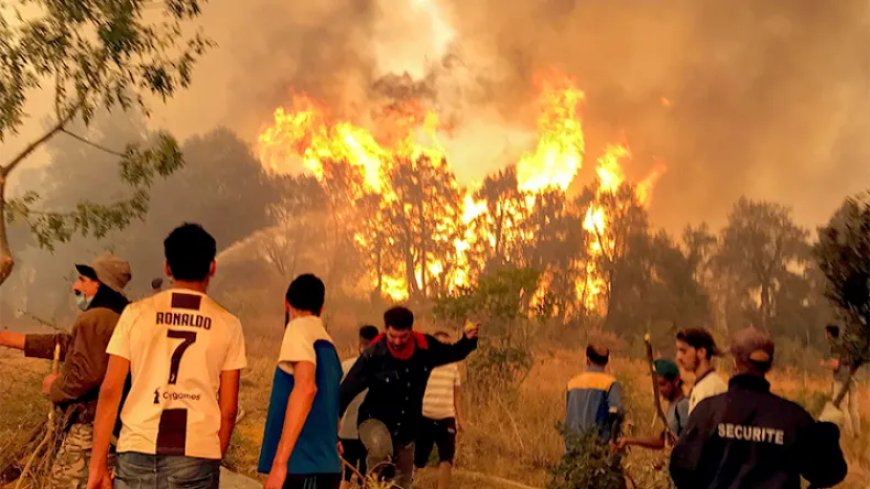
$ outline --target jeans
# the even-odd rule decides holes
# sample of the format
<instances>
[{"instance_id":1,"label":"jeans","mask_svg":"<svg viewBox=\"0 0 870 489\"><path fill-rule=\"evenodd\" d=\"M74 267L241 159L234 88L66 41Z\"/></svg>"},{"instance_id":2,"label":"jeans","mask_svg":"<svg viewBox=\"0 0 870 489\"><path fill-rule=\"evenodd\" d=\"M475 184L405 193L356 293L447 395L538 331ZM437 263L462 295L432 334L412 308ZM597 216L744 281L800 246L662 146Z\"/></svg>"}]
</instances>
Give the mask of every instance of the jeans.
<instances>
[{"instance_id":1,"label":"jeans","mask_svg":"<svg viewBox=\"0 0 870 489\"><path fill-rule=\"evenodd\" d=\"M220 470L220 460L215 460L181 456L157 455L150 455L133 452L118 453L117 469L113 485L113 489L215 489L219 488Z\"/></svg>"}]
</instances>

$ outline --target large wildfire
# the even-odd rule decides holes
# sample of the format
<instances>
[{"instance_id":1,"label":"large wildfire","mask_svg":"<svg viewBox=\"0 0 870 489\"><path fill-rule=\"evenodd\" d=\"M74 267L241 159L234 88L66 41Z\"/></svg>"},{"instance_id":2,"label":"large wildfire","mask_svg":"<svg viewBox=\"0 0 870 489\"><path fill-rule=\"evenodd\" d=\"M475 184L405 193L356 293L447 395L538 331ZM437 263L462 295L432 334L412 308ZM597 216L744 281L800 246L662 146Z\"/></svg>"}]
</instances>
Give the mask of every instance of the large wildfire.
<instances>
[{"instance_id":1,"label":"large wildfire","mask_svg":"<svg viewBox=\"0 0 870 489\"><path fill-rule=\"evenodd\" d=\"M261 161L274 171L283 171L300 159L305 170L313 174L323 187L334 222L351 231L355 243L368 259L369 286L381 295L397 300L454 293L473 284L489 266L505 264L541 270L538 290L529 292L533 302L544 303L554 281L570 281L576 295L574 304L562 306L564 313L601 313L606 307L607 267L621 252L620 236L613 226L624 206L648 204L655 181L663 170L661 165L646 179L636 185L627 185L621 162L632 156L626 145L609 145L596 161L595 178L584 193L585 199L568 195L577 184L586 149L580 115L584 94L573 82L559 75L540 84L537 144L506 169L476 185L459 185L439 138L442 128L437 114L418 102L393 103L362 122L333 118L326 108L306 96L295 96L288 108L277 108L272 125L259 134L258 144ZM546 255L530 256L529 248L544 241L563 241L565 233L582 235L576 261L557 265L548 262ZM553 231L555 216L577 229ZM575 222L567 218L570 214L580 216Z\"/></svg>"}]
</instances>

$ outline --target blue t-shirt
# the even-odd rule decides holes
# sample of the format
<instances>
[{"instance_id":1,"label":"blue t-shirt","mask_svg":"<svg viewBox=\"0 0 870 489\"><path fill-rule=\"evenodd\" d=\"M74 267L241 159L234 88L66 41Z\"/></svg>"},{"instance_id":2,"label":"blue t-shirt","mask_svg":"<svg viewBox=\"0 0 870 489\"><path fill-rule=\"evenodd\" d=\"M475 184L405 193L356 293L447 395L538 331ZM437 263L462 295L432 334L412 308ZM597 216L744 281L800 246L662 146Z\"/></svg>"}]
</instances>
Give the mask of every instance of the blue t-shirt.
<instances>
[{"instance_id":1,"label":"blue t-shirt","mask_svg":"<svg viewBox=\"0 0 870 489\"><path fill-rule=\"evenodd\" d=\"M337 450L339 414L339 388L342 376L341 362L331 338L326 331L320 318L309 316L292 320L286 328L275 373L258 467L259 473L270 473L282 432L289 397L294 385L292 362L306 361L315 364L317 392L311 409L288 462L288 474L300 475L315 474L341 474L341 464Z\"/></svg>"}]
</instances>

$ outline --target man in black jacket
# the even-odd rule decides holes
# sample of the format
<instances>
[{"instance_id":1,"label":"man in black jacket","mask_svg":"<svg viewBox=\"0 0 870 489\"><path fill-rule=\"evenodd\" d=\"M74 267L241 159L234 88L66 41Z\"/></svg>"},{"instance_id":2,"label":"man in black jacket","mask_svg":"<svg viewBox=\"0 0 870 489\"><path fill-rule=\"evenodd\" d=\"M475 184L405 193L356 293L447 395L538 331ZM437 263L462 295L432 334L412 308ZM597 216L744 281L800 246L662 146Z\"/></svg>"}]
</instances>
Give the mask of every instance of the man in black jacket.
<instances>
[{"instance_id":1,"label":"man in black jacket","mask_svg":"<svg viewBox=\"0 0 870 489\"><path fill-rule=\"evenodd\" d=\"M834 424L817 422L799 405L772 394L765 376L772 366L774 346L769 338L757 330L751 328L740 331L734 338L731 347L737 374L730 380L728 392L702 401L692 413L686 430L673 450L670 466L671 476L679 489L801 489L801 476L815 486L828 487L844 479L848 470L839 445L839 431Z\"/></svg>"},{"instance_id":2,"label":"man in black jacket","mask_svg":"<svg viewBox=\"0 0 870 489\"><path fill-rule=\"evenodd\" d=\"M365 399L359 409L360 438L368 450L368 467L372 469L382 462L389 460L395 465L396 471L395 483L404 489L409 489L414 461L414 443L422 413L422 401L430 374L434 367L464 360L477 346L478 325L471 325L465 329L463 339L452 345L442 343L432 336L412 331L414 316L408 308L394 307L384 313L385 332L375 339L363 353L348 373L340 388L340 415L342 415L355 397L365 389L369 389ZM384 443L373 443L379 431L388 431L392 446L383 447Z\"/></svg>"}]
</instances>

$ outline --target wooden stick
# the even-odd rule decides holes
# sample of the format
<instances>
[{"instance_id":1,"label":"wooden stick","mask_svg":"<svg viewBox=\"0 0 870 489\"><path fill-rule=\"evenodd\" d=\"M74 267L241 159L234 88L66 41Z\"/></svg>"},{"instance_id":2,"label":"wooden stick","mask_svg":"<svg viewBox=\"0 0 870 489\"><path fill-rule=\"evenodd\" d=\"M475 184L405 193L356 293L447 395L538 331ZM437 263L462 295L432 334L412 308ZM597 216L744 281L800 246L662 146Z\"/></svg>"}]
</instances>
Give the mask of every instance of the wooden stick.
<instances>
[{"instance_id":1,"label":"wooden stick","mask_svg":"<svg viewBox=\"0 0 870 489\"><path fill-rule=\"evenodd\" d=\"M55 421L55 408L53 404L49 406L48 423L45 434L42 440L29 458L16 482L15 489L20 489L21 483L27 476L35 459L38 455L53 438ZM57 374L59 370L59 363L61 347L59 342L55 343L54 355L52 365L52 373Z\"/></svg>"}]
</instances>

